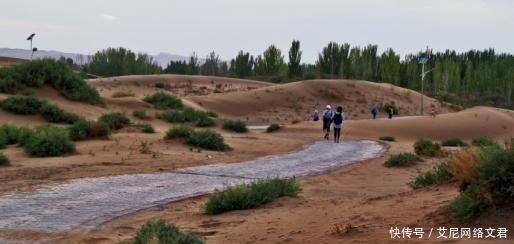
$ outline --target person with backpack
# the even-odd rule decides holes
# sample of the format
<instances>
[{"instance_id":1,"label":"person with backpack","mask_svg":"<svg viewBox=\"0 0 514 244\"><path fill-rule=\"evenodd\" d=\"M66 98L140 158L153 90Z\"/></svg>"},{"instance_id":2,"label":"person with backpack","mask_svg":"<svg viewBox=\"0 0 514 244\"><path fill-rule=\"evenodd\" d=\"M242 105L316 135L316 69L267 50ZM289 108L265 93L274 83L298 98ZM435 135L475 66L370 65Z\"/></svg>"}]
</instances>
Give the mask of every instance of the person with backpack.
<instances>
[{"instance_id":1,"label":"person with backpack","mask_svg":"<svg viewBox=\"0 0 514 244\"><path fill-rule=\"evenodd\" d=\"M339 143L341 131L343 123L344 119L345 121L344 115L342 111L342 107L340 106L338 106L332 120L334 124L333 126L334 128L334 141L335 143Z\"/></svg>"},{"instance_id":2,"label":"person with backpack","mask_svg":"<svg viewBox=\"0 0 514 244\"><path fill-rule=\"evenodd\" d=\"M371 111L373 118L374 121L376 118L377 112L378 114L378 109L376 105L374 103L371 108Z\"/></svg>"},{"instance_id":3,"label":"person with backpack","mask_svg":"<svg viewBox=\"0 0 514 244\"><path fill-rule=\"evenodd\" d=\"M325 133L324 138L327 140L329 140L330 127L332 120L333 114L334 114L332 110L330 105L327 105L323 113L323 132Z\"/></svg>"},{"instance_id":4,"label":"person with backpack","mask_svg":"<svg viewBox=\"0 0 514 244\"><path fill-rule=\"evenodd\" d=\"M314 121L318 121L319 119L319 114L318 110L315 110L312 115L313 122Z\"/></svg>"}]
</instances>

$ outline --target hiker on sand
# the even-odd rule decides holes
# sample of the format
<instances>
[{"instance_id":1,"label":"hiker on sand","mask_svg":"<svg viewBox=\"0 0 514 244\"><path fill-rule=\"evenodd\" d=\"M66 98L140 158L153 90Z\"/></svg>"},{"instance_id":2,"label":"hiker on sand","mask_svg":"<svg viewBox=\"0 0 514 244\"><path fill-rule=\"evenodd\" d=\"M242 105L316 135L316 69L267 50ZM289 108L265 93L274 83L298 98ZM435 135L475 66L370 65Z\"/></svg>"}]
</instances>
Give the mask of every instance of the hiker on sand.
<instances>
[{"instance_id":1,"label":"hiker on sand","mask_svg":"<svg viewBox=\"0 0 514 244\"><path fill-rule=\"evenodd\" d=\"M318 121L319 119L319 114L318 110L315 110L312 115L313 122L314 121Z\"/></svg>"},{"instance_id":2,"label":"hiker on sand","mask_svg":"<svg viewBox=\"0 0 514 244\"><path fill-rule=\"evenodd\" d=\"M431 117L435 118L437 114L437 110L435 105L433 104L431 104L431 111L430 113Z\"/></svg>"},{"instance_id":3,"label":"hiker on sand","mask_svg":"<svg viewBox=\"0 0 514 244\"><path fill-rule=\"evenodd\" d=\"M394 110L392 106L390 106L387 108L388 118L391 119L392 119L394 112Z\"/></svg>"},{"instance_id":4,"label":"hiker on sand","mask_svg":"<svg viewBox=\"0 0 514 244\"><path fill-rule=\"evenodd\" d=\"M332 110L330 105L327 105L323 113L323 126L324 138L329 141L330 125L332 121L332 118L334 114Z\"/></svg>"},{"instance_id":5,"label":"hiker on sand","mask_svg":"<svg viewBox=\"0 0 514 244\"><path fill-rule=\"evenodd\" d=\"M340 106L338 106L332 120L334 124L333 126L334 128L334 141L335 143L339 143L341 131L342 129L344 119L345 121L344 115L342 111L342 107Z\"/></svg>"},{"instance_id":6,"label":"hiker on sand","mask_svg":"<svg viewBox=\"0 0 514 244\"><path fill-rule=\"evenodd\" d=\"M373 118L374 121L376 118L377 112L378 114L378 109L376 105L374 103L371 108L371 111Z\"/></svg>"}]
</instances>

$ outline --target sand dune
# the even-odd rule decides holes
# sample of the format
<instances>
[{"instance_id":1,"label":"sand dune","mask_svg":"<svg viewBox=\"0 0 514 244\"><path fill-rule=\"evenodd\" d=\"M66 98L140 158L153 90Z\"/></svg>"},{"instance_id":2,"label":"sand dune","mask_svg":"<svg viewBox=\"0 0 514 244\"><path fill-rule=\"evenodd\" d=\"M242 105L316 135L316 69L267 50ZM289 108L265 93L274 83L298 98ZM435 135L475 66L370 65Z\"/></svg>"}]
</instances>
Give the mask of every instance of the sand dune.
<instances>
[{"instance_id":1,"label":"sand dune","mask_svg":"<svg viewBox=\"0 0 514 244\"><path fill-rule=\"evenodd\" d=\"M364 81L336 80L310 80L259 88L251 91L241 91L228 94L213 94L206 96L193 96L188 98L208 110L215 111L226 116L243 119L253 123L288 122L296 120L306 120L315 109L321 110L327 104L343 106L346 116L351 119L369 118L369 108L374 102L378 105L388 102L394 102L399 109L400 115L413 115L418 114L421 95L417 92L391 85ZM424 108L427 113L431 104L435 104L440 112L448 112L453 110L442 106L435 99L424 96Z\"/></svg>"},{"instance_id":2,"label":"sand dune","mask_svg":"<svg viewBox=\"0 0 514 244\"><path fill-rule=\"evenodd\" d=\"M369 120L349 121L346 125L344 133L355 137L374 137L386 135L390 135L400 139L413 140L423 137L440 140L456 137L463 139L471 139L485 135L497 137L501 140L514 137L514 112L510 111L487 107L475 107L459 112L439 115L435 118L429 117L416 117L403 119L383 120Z\"/></svg>"}]
</instances>

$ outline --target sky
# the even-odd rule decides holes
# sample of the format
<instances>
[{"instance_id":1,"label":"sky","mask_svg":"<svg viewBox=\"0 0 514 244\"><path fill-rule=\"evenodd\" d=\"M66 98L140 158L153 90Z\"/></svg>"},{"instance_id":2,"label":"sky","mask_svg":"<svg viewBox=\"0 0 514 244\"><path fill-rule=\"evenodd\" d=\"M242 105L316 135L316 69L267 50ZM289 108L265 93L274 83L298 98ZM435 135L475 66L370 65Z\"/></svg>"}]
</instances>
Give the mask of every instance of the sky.
<instances>
[{"instance_id":1,"label":"sky","mask_svg":"<svg viewBox=\"0 0 514 244\"><path fill-rule=\"evenodd\" d=\"M0 0L0 47L11 48L29 48L29 42L25 40L28 35L35 33L34 45L40 49L91 54L100 49L123 46L137 52L153 54L164 52L188 56L195 52L202 58L214 50L224 60L232 59L240 49L257 56L271 44L278 46L286 58L292 40L300 40L304 62L314 62L321 49L330 41L358 46L377 43L380 52L390 47L402 55L417 52L429 46L435 51L480 49L493 48L500 52L514 53L514 1L506 0L300 0L99 0Z\"/></svg>"}]
</instances>

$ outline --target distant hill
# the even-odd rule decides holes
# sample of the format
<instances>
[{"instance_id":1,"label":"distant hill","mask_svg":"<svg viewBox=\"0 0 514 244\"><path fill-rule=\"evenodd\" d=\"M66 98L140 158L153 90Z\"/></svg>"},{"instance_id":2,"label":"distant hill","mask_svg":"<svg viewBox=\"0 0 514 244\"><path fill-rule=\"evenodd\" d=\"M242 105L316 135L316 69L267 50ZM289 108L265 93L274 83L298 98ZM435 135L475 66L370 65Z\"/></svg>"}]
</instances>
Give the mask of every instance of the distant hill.
<instances>
[{"instance_id":1,"label":"distant hill","mask_svg":"<svg viewBox=\"0 0 514 244\"><path fill-rule=\"evenodd\" d=\"M77 53L69 53L51 50L38 50L34 55L34 59L41 58L52 58L57 59L62 56L73 59L75 63L83 64L87 61L90 55ZM189 57L173 54L162 52L156 55L151 55L160 66L166 67L170 61L184 61L189 59ZM31 51L27 49L18 49L4 48L0 48L0 56L5 57L17 58L22 59L30 59Z\"/></svg>"}]
</instances>

